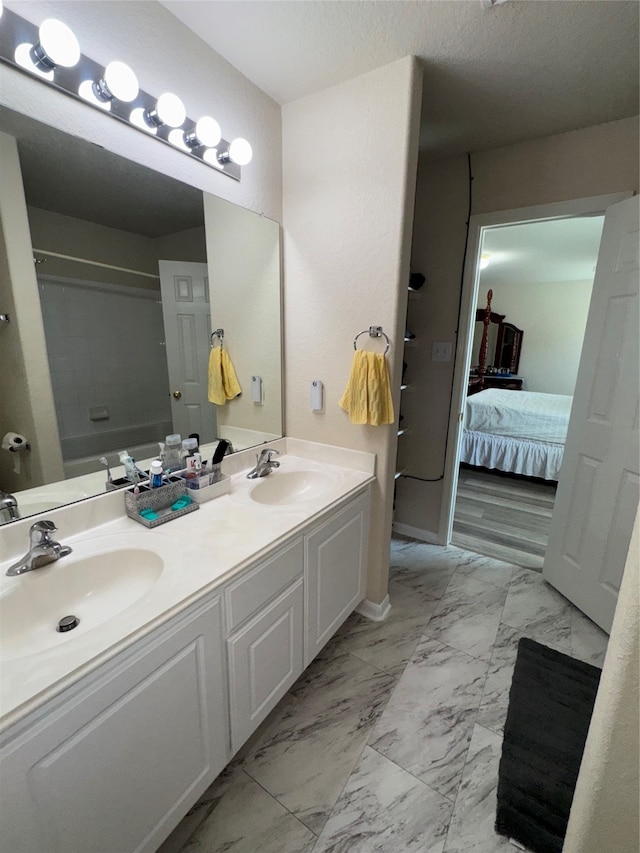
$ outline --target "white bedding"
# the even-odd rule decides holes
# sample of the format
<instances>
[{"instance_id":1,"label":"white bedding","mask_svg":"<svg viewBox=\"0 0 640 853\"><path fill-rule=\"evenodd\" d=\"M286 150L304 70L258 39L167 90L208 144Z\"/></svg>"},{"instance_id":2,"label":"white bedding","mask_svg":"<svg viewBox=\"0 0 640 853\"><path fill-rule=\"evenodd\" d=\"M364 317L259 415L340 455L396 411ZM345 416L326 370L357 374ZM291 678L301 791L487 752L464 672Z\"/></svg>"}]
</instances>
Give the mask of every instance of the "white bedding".
<instances>
[{"instance_id":1,"label":"white bedding","mask_svg":"<svg viewBox=\"0 0 640 853\"><path fill-rule=\"evenodd\" d=\"M571 396L499 389L487 389L479 393L468 397L466 405L466 421L465 426L467 430L512 438L563 445L566 438L572 402Z\"/></svg>"},{"instance_id":2,"label":"white bedding","mask_svg":"<svg viewBox=\"0 0 640 853\"><path fill-rule=\"evenodd\" d=\"M556 481L560 472L572 401L571 396L496 389L488 389L467 398L466 420L461 449L461 461L473 465Z\"/></svg>"}]
</instances>

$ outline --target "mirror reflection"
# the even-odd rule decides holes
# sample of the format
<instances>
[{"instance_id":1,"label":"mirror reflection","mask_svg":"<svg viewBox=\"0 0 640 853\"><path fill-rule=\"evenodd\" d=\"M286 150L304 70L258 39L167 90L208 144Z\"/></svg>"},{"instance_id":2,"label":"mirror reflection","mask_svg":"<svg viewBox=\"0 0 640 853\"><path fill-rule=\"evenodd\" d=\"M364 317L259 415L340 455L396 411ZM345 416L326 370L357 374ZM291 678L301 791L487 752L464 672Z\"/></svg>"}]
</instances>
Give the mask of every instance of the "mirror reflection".
<instances>
[{"instance_id":1,"label":"mirror reflection","mask_svg":"<svg viewBox=\"0 0 640 853\"><path fill-rule=\"evenodd\" d=\"M125 449L142 465L158 455L158 443L171 433L198 434L205 450L224 437L238 450L282 435L282 396L280 302L280 241L278 224L15 113L1 109L0 131L16 139L27 217L28 263L19 279L11 255L20 234L14 214L8 222L7 180L3 179L2 234L9 260L0 277L1 312L12 308L13 322L0 330L0 353L4 364L14 362L21 381L3 383L0 402L0 438L8 432L25 433L33 447L28 453L0 452L0 490L16 495L21 517L104 491L107 461L114 479L123 474L117 453ZM243 393L223 404L213 405L208 398L208 374L212 331L224 329L223 343L234 366ZM31 286L36 294L31 306L42 318L30 317L24 294ZM35 380L38 347L46 369ZM15 169L3 146L2 171ZM259 377L260 399L251 393Z\"/></svg>"}]
</instances>

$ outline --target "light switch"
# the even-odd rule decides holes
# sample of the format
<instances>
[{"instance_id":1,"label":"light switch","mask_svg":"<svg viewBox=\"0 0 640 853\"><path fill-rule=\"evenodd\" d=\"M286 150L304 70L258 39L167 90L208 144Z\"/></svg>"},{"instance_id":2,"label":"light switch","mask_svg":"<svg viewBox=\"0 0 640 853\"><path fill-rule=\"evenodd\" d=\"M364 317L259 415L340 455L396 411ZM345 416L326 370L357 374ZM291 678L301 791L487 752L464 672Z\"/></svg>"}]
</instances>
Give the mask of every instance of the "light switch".
<instances>
[{"instance_id":1,"label":"light switch","mask_svg":"<svg viewBox=\"0 0 640 853\"><path fill-rule=\"evenodd\" d=\"M451 361L452 355L452 342L434 342L432 345L432 361L448 362Z\"/></svg>"}]
</instances>

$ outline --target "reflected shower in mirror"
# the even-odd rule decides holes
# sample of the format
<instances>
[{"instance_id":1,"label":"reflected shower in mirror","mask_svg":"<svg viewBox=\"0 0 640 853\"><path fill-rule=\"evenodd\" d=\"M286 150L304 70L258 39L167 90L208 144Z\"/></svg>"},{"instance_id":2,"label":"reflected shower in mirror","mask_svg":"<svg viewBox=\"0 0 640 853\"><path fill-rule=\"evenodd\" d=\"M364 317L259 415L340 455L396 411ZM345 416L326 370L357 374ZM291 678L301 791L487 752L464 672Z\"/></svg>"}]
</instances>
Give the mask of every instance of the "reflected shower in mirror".
<instances>
[{"instance_id":1,"label":"reflected shower in mirror","mask_svg":"<svg viewBox=\"0 0 640 853\"><path fill-rule=\"evenodd\" d=\"M227 437L238 450L282 435L282 400L279 224L190 187L4 108L0 112L0 130L16 140L28 221L27 246L35 262L35 273L13 280L15 264L2 271L2 303L14 305L24 297L14 289L32 287L39 295L46 345L33 334L41 325L25 310L14 310L16 322L0 344L2 358L14 360L27 380L2 389L0 430L30 433L35 452L23 460L19 474L7 452L0 452L0 489L16 494L22 516L104 491L106 474L99 457L106 457L115 478L120 472L117 452L126 448L138 461L157 456L158 444L170 432L199 433L202 445ZM225 328L224 344L235 366L243 395L217 407L207 400L207 374L212 329ZM48 358L50 388L33 395L27 386L39 353ZM251 402L251 378L256 374L263 379L264 396L259 406ZM9 252L17 231L3 216L3 239ZM15 163L2 162L2 169L15 169ZM49 419L51 429L37 431ZM51 413L46 403L52 392Z\"/></svg>"}]
</instances>

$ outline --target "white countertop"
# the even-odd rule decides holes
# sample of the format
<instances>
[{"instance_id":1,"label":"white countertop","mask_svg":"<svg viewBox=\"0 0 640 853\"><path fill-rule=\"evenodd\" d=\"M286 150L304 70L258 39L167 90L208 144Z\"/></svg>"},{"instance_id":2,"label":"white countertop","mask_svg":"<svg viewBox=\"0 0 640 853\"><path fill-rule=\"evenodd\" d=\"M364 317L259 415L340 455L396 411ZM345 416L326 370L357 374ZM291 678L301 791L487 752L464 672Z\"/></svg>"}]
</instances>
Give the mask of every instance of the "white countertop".
<instances>
[{"instance_id":1,"label":"white countertop","mask_svg":"<svg viewBox=\"0 0 640 853\"><path fill-rule=\"evenodd\" d=\"M150 530L125 516L123 492L113 492L43 514L59 527L55 539L80 553L105 546L147 547L165 556L165 566L157 581L136 601L99 625L86 620L71 632L55 635L54 645L15 657L0 652L0 730L6 729L96 667L203 596L294 534L303 526L374 479L375 457L371 454L291 439L282 439L269 444L281 450L280 467L268 476L273 477L295 471L316 471L325 474L323 490L288 504L263 505L250 498L250 492L265 480L248 480L245 473L255 464L255 450L238 453L225 459L223 471L231 476L231 492L201 505L199 510ZM7 567L27 551L28 531L36 516L0 528L0 597L7 601L19 584L36 596L39 579L55 571L64 585L65 557L46 567L15 577L6 576Z\"/></svg>"}]
</instances>

